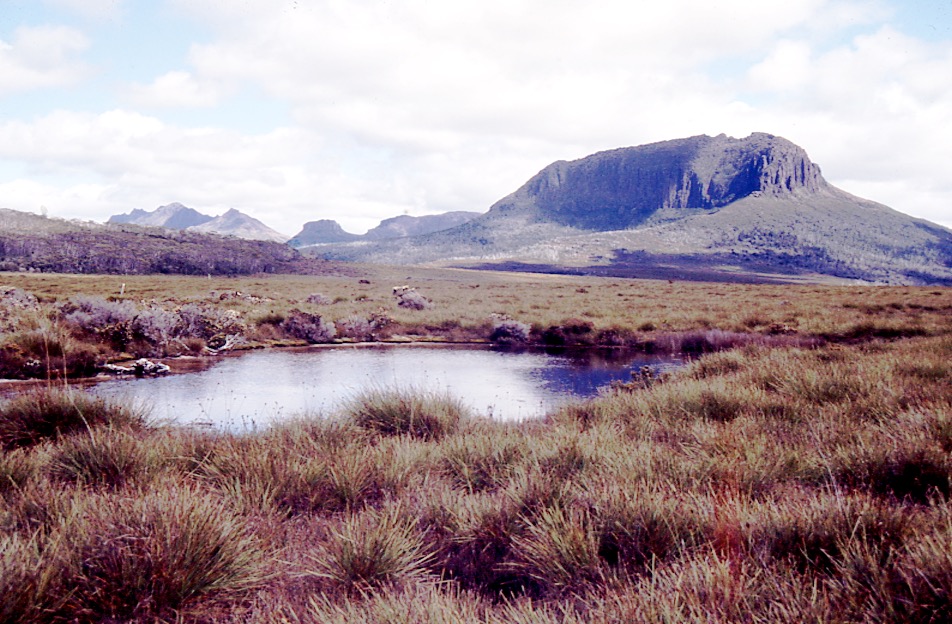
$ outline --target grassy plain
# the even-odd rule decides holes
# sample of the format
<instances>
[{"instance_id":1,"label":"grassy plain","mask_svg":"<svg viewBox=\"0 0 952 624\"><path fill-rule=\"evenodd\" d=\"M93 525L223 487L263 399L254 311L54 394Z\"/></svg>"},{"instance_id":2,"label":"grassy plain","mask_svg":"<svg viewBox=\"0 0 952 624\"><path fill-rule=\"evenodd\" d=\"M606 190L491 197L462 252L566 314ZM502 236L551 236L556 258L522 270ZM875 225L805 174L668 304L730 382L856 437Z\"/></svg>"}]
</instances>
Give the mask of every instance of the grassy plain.
<instances>
[{"instance_id":1,"label":"grassy plain","mask_svg":"<svg viewBox=\"0 0 952 624\"><path fill-rule=\"evenodd\" d=\"M502 315L544 329L576 318L592 323L595 330L621 330L624 334L715 329L734 332L779 333L838 338L942 333L952 328L952 289L913 287L800 285L758 285L640 280L402 267L352 266L349 275L305 276L285 275L244 278L203 278L172 276L123 276L53 275L10 273L0 275L2 285L17 287L49 300L61 300L81 294L174 305L186 302L210 302L239 312L251 325L298 307L333 321L382 315L391 323L385 336L408 335L447 339L485 339L491 331L492 315ZM425 310L416 310L397 307L392 288L409 284L433 304ZM221 293L238 292L258 299L237 298L220 301ZM308 303L308 296L322 294L325 304Z\"/></svg>"},{"instance_id":2,"label":"grassy plain","mask_svg":"<svg viewBox=\"0 0 952 624\"><path fill-rule=\"evenodd\" d=\"M368 393L329 418L307 416L252 436L154 427L135 411L70 391L44 390L0 406L0 622L142 621L225 622L477 622L494 623L671 622L942 622L952 617L952 291L939 288L731 285L359 267L349 276L212 280L191 278L3 275L3 283L32 292L48 303L80 294L115 296L125 281L124 298L175 303L214 299L245 317L287 314L317 292L330 302L306 307L334 321L377 313L391 317L391 335L486 340L495 313L536 327L592 325L591 334L609 330L641 342L686 333L736 347L708 353L671 377L640 379L594 400L565 407L536 422L500 424L469 413L449 396L414 394L403 389ZM409 283L433 304L423 311L396 307L391 287ZM256 296L220 300L227 290Z\"/></svg>"}]
</instances>

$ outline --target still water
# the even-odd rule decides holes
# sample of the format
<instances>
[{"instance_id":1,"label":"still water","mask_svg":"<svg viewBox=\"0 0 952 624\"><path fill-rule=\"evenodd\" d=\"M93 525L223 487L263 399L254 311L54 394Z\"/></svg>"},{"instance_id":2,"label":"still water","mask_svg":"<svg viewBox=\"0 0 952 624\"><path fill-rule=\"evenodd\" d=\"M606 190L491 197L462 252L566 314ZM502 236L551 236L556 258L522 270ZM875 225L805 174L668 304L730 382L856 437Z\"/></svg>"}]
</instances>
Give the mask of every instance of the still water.
<instances>
[{"instance_id":1,"label":"still water","mask_svg":"<svg viewBox=\"0 0 952 624\"><path fill-rule=\"evenodd\" d=\"M261 350L224 358L202 371L157 378L111 380L97 385L92 391L102 396L127 398L150 407L153 418L184 424L202 424L235 431L258 429L280 419L306 414L331 414L351 398L367 389L410 388L431 392L447 392L469 405L478 414L501 420L518 420L538 417L571 399L592 397L615 380L630 381L632 372L646 365L664 371L681 365L678 359L594 351L556 354L537 351L514 352L475 348L427 346L362 346L291 350Z\"/></svg>"}]
</instances>

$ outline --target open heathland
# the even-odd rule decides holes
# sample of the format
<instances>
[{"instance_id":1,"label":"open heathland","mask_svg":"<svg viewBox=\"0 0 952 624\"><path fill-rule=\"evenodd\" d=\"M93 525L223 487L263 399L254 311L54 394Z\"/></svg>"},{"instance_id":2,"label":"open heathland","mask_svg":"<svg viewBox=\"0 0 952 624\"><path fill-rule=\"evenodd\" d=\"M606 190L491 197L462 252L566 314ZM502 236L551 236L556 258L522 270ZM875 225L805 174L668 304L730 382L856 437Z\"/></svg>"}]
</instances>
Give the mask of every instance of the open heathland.
<instances>
[{"instance_id":1,"label":"open heathland","mask_svg":"<svg viewBox=\"0 0 952 624\"><path fill-rule=\"evenodd\" d=\"M450 396L392 387L358 396L336 414L309 414L249 435L157 426L139 409L90 397L57 381L0 404L0 622L152 621L187 622L937 622L952 619L952 294L941 288L694 284L471 272L363 268L355 277L273 277L216 281L163 277L97 278L8 274L3 340L33 331L60 338L60 360L81 346L99 356L119 353L87 324L109 304L163 312L181 319L231 319L249 343L309 342L303 326L328 340L342 340L342 320L389 318L363 338L522 341L617 344L703 353L679 372L618 385L594 400L572 404L531 422L503 423L469 411ZM418 293L426 306L401 306L403 285ZM167 343L212 340L173 329Z\"/></svg>"}]
</instances>

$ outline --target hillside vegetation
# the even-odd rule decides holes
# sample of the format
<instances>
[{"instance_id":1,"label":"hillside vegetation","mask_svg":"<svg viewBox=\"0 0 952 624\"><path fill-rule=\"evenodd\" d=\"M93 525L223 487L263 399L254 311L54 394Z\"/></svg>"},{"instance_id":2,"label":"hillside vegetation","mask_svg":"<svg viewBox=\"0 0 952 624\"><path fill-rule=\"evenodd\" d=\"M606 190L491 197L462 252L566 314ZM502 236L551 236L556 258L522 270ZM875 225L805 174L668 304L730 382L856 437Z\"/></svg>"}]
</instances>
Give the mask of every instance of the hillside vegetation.
<instances>
[{"instance_id":1,"label":"hillside vegetation","mask_svg":"<svg viewBox=\"0 0 952 624\"><path fill-rule=\"evenodd\" d=\"M10 271L28 271L94 274L247 275L261 273L313 273L330 270L328 264L317 260L304 258L286 245L270 242L245 240L191 232L117 224L107 225L62 221L0 208L0 269Z\"/></svg>"}]
</instances>

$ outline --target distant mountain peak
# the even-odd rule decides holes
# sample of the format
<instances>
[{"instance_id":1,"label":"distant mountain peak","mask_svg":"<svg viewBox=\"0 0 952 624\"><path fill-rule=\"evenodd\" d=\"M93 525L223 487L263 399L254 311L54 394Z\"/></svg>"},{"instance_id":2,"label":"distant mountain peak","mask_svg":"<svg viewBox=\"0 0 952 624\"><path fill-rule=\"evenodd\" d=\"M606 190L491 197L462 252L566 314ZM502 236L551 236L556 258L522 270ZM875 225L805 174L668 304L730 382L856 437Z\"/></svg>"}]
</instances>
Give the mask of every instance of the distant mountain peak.
<instances>
[{"instance_id":1,"label":"distant mountain peak","mask_svg":"<svg viewBox=\"0 0 952 624\"><path fill-rule=\"evenodd\" d=\"M128 214L114 215L107 221L111 223L120 223L147 226L162 227L173 229L182 229L203 224L213 219L213 217L200 213L178 202L161 206L153 211L147 211L140 209L135 209Z\"/></svg>"},{"instance_id":2,"label":"distant mountain peak","mask_svg":"<svg viewBox=\"0 0 952 624\"><path fill-rule=\"evenodd\" d=\"M288 240L287 236L270 228L260 221L234 208L230 208L225 213L202 224L187 228L191 231L213 233L251 240L259 240L284 243Z\"/></svg>"},{"instance_id":3,"label":"distant mountain peak","mask_svg":"<svg viewBox=\"0 0 952 624\"><path fill-rule=\"evenodd\" d=\"M478 212L453 211L441 214L420 216L402 215L386 219L363 235L353 234L345 231L336 221L325 219L306 223L301 232L289 240L287 244L298 248L307 246L362 241L374 241L428 234L458 226L480 215Z\"/></svg>"},{"instance_id":4,"label":"distant mountain peak","mask_svg":"<svg viewBox=\"0 0 952 624\"><path fill-rule=\"evenodd\" d=\"M289 240L288 244L294 247L301 247L318 244L349 242L359 240L360 235L350 233L345 231L336 220L325 219L305 223L301 231Z\"/></svg>"}]
</instances>

